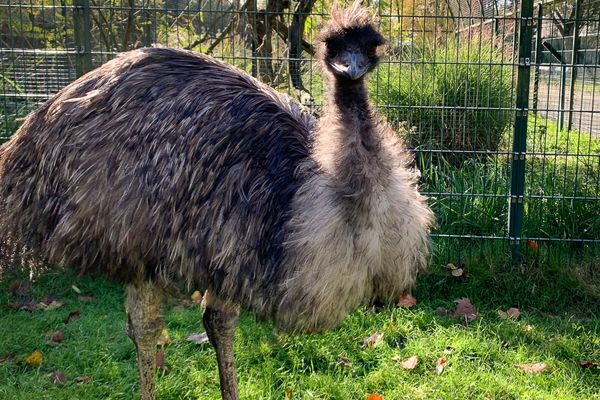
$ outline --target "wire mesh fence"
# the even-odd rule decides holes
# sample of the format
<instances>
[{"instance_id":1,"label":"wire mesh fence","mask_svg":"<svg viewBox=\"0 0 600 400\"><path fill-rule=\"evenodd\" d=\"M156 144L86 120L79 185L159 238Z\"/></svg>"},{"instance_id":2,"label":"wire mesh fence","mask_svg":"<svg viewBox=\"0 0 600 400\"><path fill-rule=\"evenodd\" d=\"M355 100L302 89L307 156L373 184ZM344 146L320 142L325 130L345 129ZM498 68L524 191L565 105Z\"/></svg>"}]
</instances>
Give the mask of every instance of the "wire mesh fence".
<instances>
[{"instance_id":1,"label":"wire mesh fence","mask_svg":"<svg viewBox=\"0 0 600 400\"><path fill-rule=\"evenodd\" d=\"M540 246L557 247L563 252L596 253L600 237L600 0L523 1L476 0L395 0L370 3L378 13L380 29L387 40L387 57L369 82L373 101L413 148L423 176L422 188L430 198L439 222L434 235L441 247L464 248L464 240L512 246L514 254L539 251ZM233 64L298 99L314 112L319 113L323 90L318 68L313 62L315 34L331 5L327 0L104 0L33 0L18 2L4 0L0 7L0 138L5 141L18 127L23 117L40 103L85 72L122 52L156 43L206 53Z\"/></svg>"}]
</instances>

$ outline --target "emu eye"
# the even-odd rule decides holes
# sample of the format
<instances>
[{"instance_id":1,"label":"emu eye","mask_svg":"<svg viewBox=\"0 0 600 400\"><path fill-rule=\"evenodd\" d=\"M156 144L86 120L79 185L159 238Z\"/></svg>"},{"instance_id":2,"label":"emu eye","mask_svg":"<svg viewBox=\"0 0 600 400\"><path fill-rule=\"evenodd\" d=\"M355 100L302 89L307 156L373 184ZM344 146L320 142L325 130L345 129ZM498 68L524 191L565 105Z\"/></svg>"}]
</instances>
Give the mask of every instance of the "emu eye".
<instances>
[{"instance_id":1,"label":"emu eye","mask_svg":"<svg viewBox=\"0 0 600 400\"><path fill-rule=\"evenodd\" d=\"M367 55L368 57L372 57L376 56L377 52L377 47L375 46L368 48Z\"/></svg>"}]
</instances>

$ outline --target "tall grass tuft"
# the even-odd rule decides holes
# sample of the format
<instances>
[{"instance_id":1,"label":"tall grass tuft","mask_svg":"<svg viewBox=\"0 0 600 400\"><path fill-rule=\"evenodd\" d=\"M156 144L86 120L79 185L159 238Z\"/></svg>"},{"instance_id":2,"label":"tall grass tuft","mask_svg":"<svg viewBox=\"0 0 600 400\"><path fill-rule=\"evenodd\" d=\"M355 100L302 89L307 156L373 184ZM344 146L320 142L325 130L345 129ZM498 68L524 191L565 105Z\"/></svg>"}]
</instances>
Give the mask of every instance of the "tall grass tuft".
<instances>
[{"instance_id":1,"label":"tall grass tuft","mask_svg":"<svg viewBox=\"0 0 600 400\"><path fill-rule=\"evenodd\" d=\"M496 151L500 146L504 131L510 126L512 119L511 107L512 101L512 67L505 65L506 57L491 44L483 42L476 47L471 43L426 44L420 45L412 42L404 46L398 57L386 67L380 68L370 87L382 111L392 123L406 122L413 128L407 138L414 148L468 152L467 156Z\"/></svg>"}]
</instances>

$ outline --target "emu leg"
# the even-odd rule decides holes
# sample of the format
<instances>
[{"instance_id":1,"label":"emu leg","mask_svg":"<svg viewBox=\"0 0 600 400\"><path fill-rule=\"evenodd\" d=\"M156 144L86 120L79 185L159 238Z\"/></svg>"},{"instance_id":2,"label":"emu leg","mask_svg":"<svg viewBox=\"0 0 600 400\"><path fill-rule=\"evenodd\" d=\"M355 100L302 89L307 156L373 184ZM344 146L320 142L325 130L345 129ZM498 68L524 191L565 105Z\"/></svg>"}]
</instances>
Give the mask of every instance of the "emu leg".
<instances>
[{"instance_id":1,"label":"emu leg","mask_svg":"<svg viewBox=\"0 0 600 400\"><path fill-rule=\"evenodd\" d=\"M233 341L239 314L239 307L236 305L219 303L219 301L211 301L210 294L206 299L203 321L209 339L216 351L220 380L220 387L223 400L238 400L237 383L234 363L233 346Z\"/></svg>"},{"instance_id":2,"label":"emu leg","mask_svg":"<svg viewBox=\"0 0 600 400\"><path fill-rule=\"evenodd\" d=\"M140 378L140 390L141 400L155 400L155 384L154 377L156 365L156 347L163 325L162 309L164 294L161 288L150 282L137 282L126 287L126 301L125 305L128 316L128 322L127 333L134 343L136 348Z\"/></svg>"}]
</instances>

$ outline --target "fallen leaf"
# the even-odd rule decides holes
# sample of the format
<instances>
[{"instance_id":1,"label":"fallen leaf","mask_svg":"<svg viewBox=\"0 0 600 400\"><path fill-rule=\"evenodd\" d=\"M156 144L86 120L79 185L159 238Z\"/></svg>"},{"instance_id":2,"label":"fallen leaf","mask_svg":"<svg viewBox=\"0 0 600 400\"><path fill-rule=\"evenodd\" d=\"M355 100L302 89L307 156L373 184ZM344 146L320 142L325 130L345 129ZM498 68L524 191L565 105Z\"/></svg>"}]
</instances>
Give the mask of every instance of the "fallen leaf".
<instances>
[{"instance_id":1,"label":"fallen leaf","mask_svg":"<svg viewBox=\"0 0 600 400\"><path fill-rule=\"evenodd\" d=\"M1 356L0 357L0 365L1 365L8 362L12 362L15 358L15 354L13 353L7 353Z\"/></svg>"},{"instance_id":2,"label":"fallen leaf","mask_svg":"<svg viewBox=\"0 0 600 400\"><path fill-rule=\"evenodd\" d=\"M39 309L40 308L38 304L32 299L30 299L22 303L19 309L21 310L28 311L34 311Z\"/></svg>"},{"instance_id":3,"label":"fallen leaf","mask_svg":"<svg viewBox=\"0 0 600 400\"><path fill-rule=\"evenodd\" d=\"M165 356L164 351L158 351L156 354L156 368L158 369L165 374L167 374L171 371L169 369L165 364Z\"/></svg>"},{"instance_id":4,"label":"fallen leaf","mask_svg":"<svg viewBox=\"0 0 600 400\"><path fill-rule=\"evenodd\" d=\"M380 344L383 339L384 335L385 334L377 332L365 338L364 339L362 344L361 347L363 349L370 347L375 347Z\"/></svg>"},{"instance_id":5,"label":"fallen leaf","mask_svg":"<svg viewBox=\"0 0 600 400\"><path fill-rule=\"evenodd\" d=\"M545 363L535 363L533 364L520 364L513 366L516 368L521 370L526 373L540 373L546 370L547 368L547 364Z\"/></svg>"},{"instance_id":6,"label":"fallen leaf","mask_svg":"<svg viewBox=\"0 0 600 400\"><path fill-rule=\"evenodd\" d=\"M86 302L91 302L93 301L93 297L92 296L84 295L79 295L78 297L79 301Z\"/></svg>"},{"instance_id":7,"label":"fallen leaf","mask_svg":"<svg viewBox=\"0 0 600 400\"><path fill-rule=\"evenodd\" d=\"M170 336L167 328L163 328L160 336L157 343L158 346L164 346L170 344L171 340L170 341Z\"/></svg>"},{"instance_id":8,"label":"fallen leaf","mask_svg":"<svg viewBox=\"0 0 600 400\"><path fill-rule=\"evenodd\" d=\"M457 305L453 316L463 319L463 318L467 321L471 321L475 319L478 315L476 308L473 306L468 298L463 298L454 301Z\"/></svg>"},{"instance_id":9,"label":"fallen leaf","mask_svg":"<svg viewBox=\"0 0 600 400\"><path fill-rule=\"evenodd\" d=\"M203 296L202 296L201 292L197 290L193 292L191 296L191 300L196 304L201 304Z\"/></svg>"},{"instance_id":10,"label":"fallen leaf","mask_svg":"<svg viewBox=\"0 0 600 400\"><path fill-rule=\"evenodd\" d=\"M14 295L20 297L28 297L30 294L30 281L24 281L16 280L11 283L11 284L9 288L10 292Z\"/></svg>"},{"instance_id":11,"label":"fallen leaf","mask_svg":"<svg viewBox=\"0 0 600 400\"><path fill-rule=\"evenodd\" d=\"M404 294L406 295L401 296L399 302L399 306L405 308L409 308L417 304L417 302L416 298L409 294Z\"/></svg>"},{"instance_id":12,"label":"fallen leaf","mask_svg":"<svg viewBox=\"0 0 600 400\"><path fill-rule=\"evenodd\" d=\"M442 307L437 307L436 310L436 314L440 316L447 316L450 312L446 308Z\"/></svg>"},{"instance_id":13,"label":"fallen leaf","mask_svg":"<svg viewBox=\"0 0 600 400\"><path fill-rule=\"evenodd\" d=\"M75 310L75 311L70 312L68 316L64 321L65 324L67 324L79 318L80 316L80 312L79 310Z\"/></svg>"},{"instance_id":14,"label":"fallen leaf","mask_svg":"<svg viewBox=\"0 0 600 400\"><path fill-rule=\"evenodd\" d=\"M447 269L451 270L455 270L458 268L455 266L456 265L452 263L448 263L446 267Z\"/></svg>"},{"instance_id":15,"label":"fallen leaf","mask_svg":"<svg viewBox=\"0 0 600 400\"><path fill-rule=\"evenodd\" d=\"M293 398L293 394L291 388L286 388L285 391L285 398L287 399L291 399Z\"/></svg>"},{"instance_id":16,"label":"fallen leaf","mask_svg":"<svg viewBox=\"0 0 600 400\"><path fill-rule=\"evenodd\" d=\"M576 365L582 368L589 368L591 369L600 368L600 364L598 362L590 361L584 361L580 362L577 362Z\"/></svg>"},{"instance_id":17,"label":"fallen leaf","mask_svg":"<svg viewBox=\"0 0 600 400\"><path fill-rule=\"evenodd\" d=\"M81 294L81 291L77 286L73 285L71 287L77 294Z\"/></svg>"},{"instance_id":18,"label":"fallen leaf","mask_svg":"<svg viewBox=\"0 0 600 400\"><path fill-rule=\"evenodd\" d=\"M436 371L437 375L441 375L444 370L447 363L447 359L445 357L441 357L437 360L436 365Z\"/></svg>"},{"instance_id":19,"label":"fallen leaf","mask_svg":"<svg viewBox=\"0 0 600 400\"><path fill-rule=\"evenodd\" d=\"M64 303L54 300L49 303L40 302L37 306L37 309L41 309L46 311L56 309L61 307L65 304Z\"/></svg>"},{"instance_id":20,"label":"fallen leaf","mask_svg":"<svg viewBox=\"0 0 600 400\"><path fill-rule=\"evenodd\" d=\"M462 268L456 268L458 269L454 269L451 271L451 275L455 277L460 277L462 276L464 272Z\"/></svg>"},{"instance_id":21,"label":"fallen leaf","mask_svg":"<svg viewBox=\"0 0 600 400\"><path fill-rule=\"evenodd\" d=\"M57 299L54 295L50 294L46 294L40 301L40 303L42 303L46 305L48 305L53 302L57 300Z\"/></svg>"},{"instance_id":22,"label":"fallen leaf","mask_svg":"<svg viewBox=\"0 0 600 400\"><path fill-rule=\"evenodd\" d=\"M528 324L524 326L523 327L523 331L528 332L533 330L535 328L532 325Z\"/></svg>"},{"instance_id":23,"label":"fallen leaf","mask_svg":"<svg viewBox=\"0 0 600 400\"><path fill-rule=\"evenodd\" d=\"M16 295L17 290L19 289L21 285L21 281L19 280L15 280L10 284L9 289L9 291L14 295Z\"/></svg>"},{"instance_id":24,"label":"fallen leaf","mask_svg":"<svg viewBox=\"0 0 600 400\"><path fill-rule=\"evenodd\" d=\"M51 383L56 385L60 387L63 387L67 381L67 379L63 372L61 370L57 370L51 374L48 375L49 378Z\"/></svg>"},{"instance_id":25,"label":"fallen leaf","mask_svg":"<svg viewBox=\"0 0 600 400\"><path fill-rule=\"evenodd\" d=\"M381 395L373 393L371 393L366 396L366 400L384 400L384 397Z\"/></svg>"},{"instance_id":26,"label":"fallen leaf","mask_svg":"<svg viewBox=\"0 0 600 400\"><path fill-rule=\"evenodd\" d=\"M409 370L413 370L417 365L419 360L418 361L418 356L414 355L405 360L399 361L400 365L401 368Z\"/></svg>"},{"instance_id":27,"label":"fallen leaf","mask_svg":"<svg viewBox=\"0 0 600 400\"><path fill-rule=\"evenodd\" d=\"M539 248L539 247L536 241L534 240L529 240L527 241L527 245L534 253L538 252Z\"/></svg>"},{"instance_id":28,"label":"fallen leaf","mask_svg":"<svg viewBox=\"0 0 600 400\"><path fill-rule=\"evenodd\" d=\"M46 337L47 338L46 343L47 344L51 346L57 346L61 343L63 339L63 335L61 331L59 330L58 330L54 332L50 332Z\"/></svg>"},{"instance_id":29,"label":"fallen leaf","mask_svg":"<svg viewBox=\"0 0 600 400\"><path fill-rule=\"evenodd\" d=\"M340 357L340 359L338 361L338 365L345 366L350 366L352 365L348 358L346 357Z\"/></svg>"},{"instance_id":30,"label":"fallen leaf","mask_svg":"<svg viewBox=\"0 0 600 400\"><path fill-rule=\"evenodd\" d=\"M517 319L520 315L520 310L517 308L510 308L506 311L498 310L498 314L501 319Z\"/></svg>"},{"instance_id":31,"label":"fallen leaf","mask_svg":"<svg viewBox=\"0 0 600 400\"><path fill-rule=\"evenodd\" d=\"M91 381L91 377L86 375L84 376L79 376L74 378L74 381L79 385L81 385L87 383Z\"/></svg>"},{"instance_id":32,"label":"fallen leaf","mask_svg":"<svg viewBox=\"0 0 600 400\"><path fill-rule=\"evenodd\" d=\"M201 345L209 341L208 335L205 331L201 333L194 333L190 334L187 338L187 342L188 341L192 342L198 345Z\"/></svg>"},{"instance_id":33,"label":"fallen leaf","mask_svg":"<svg viewBox=\"0 0 600 400\"><path fill-rule=\"evenodd\" d=\"M38 367L41 365L43 358L42 354L40 351L36 350L26 357L26 364L32 367Z\"/></svg>"}]
</instances>

